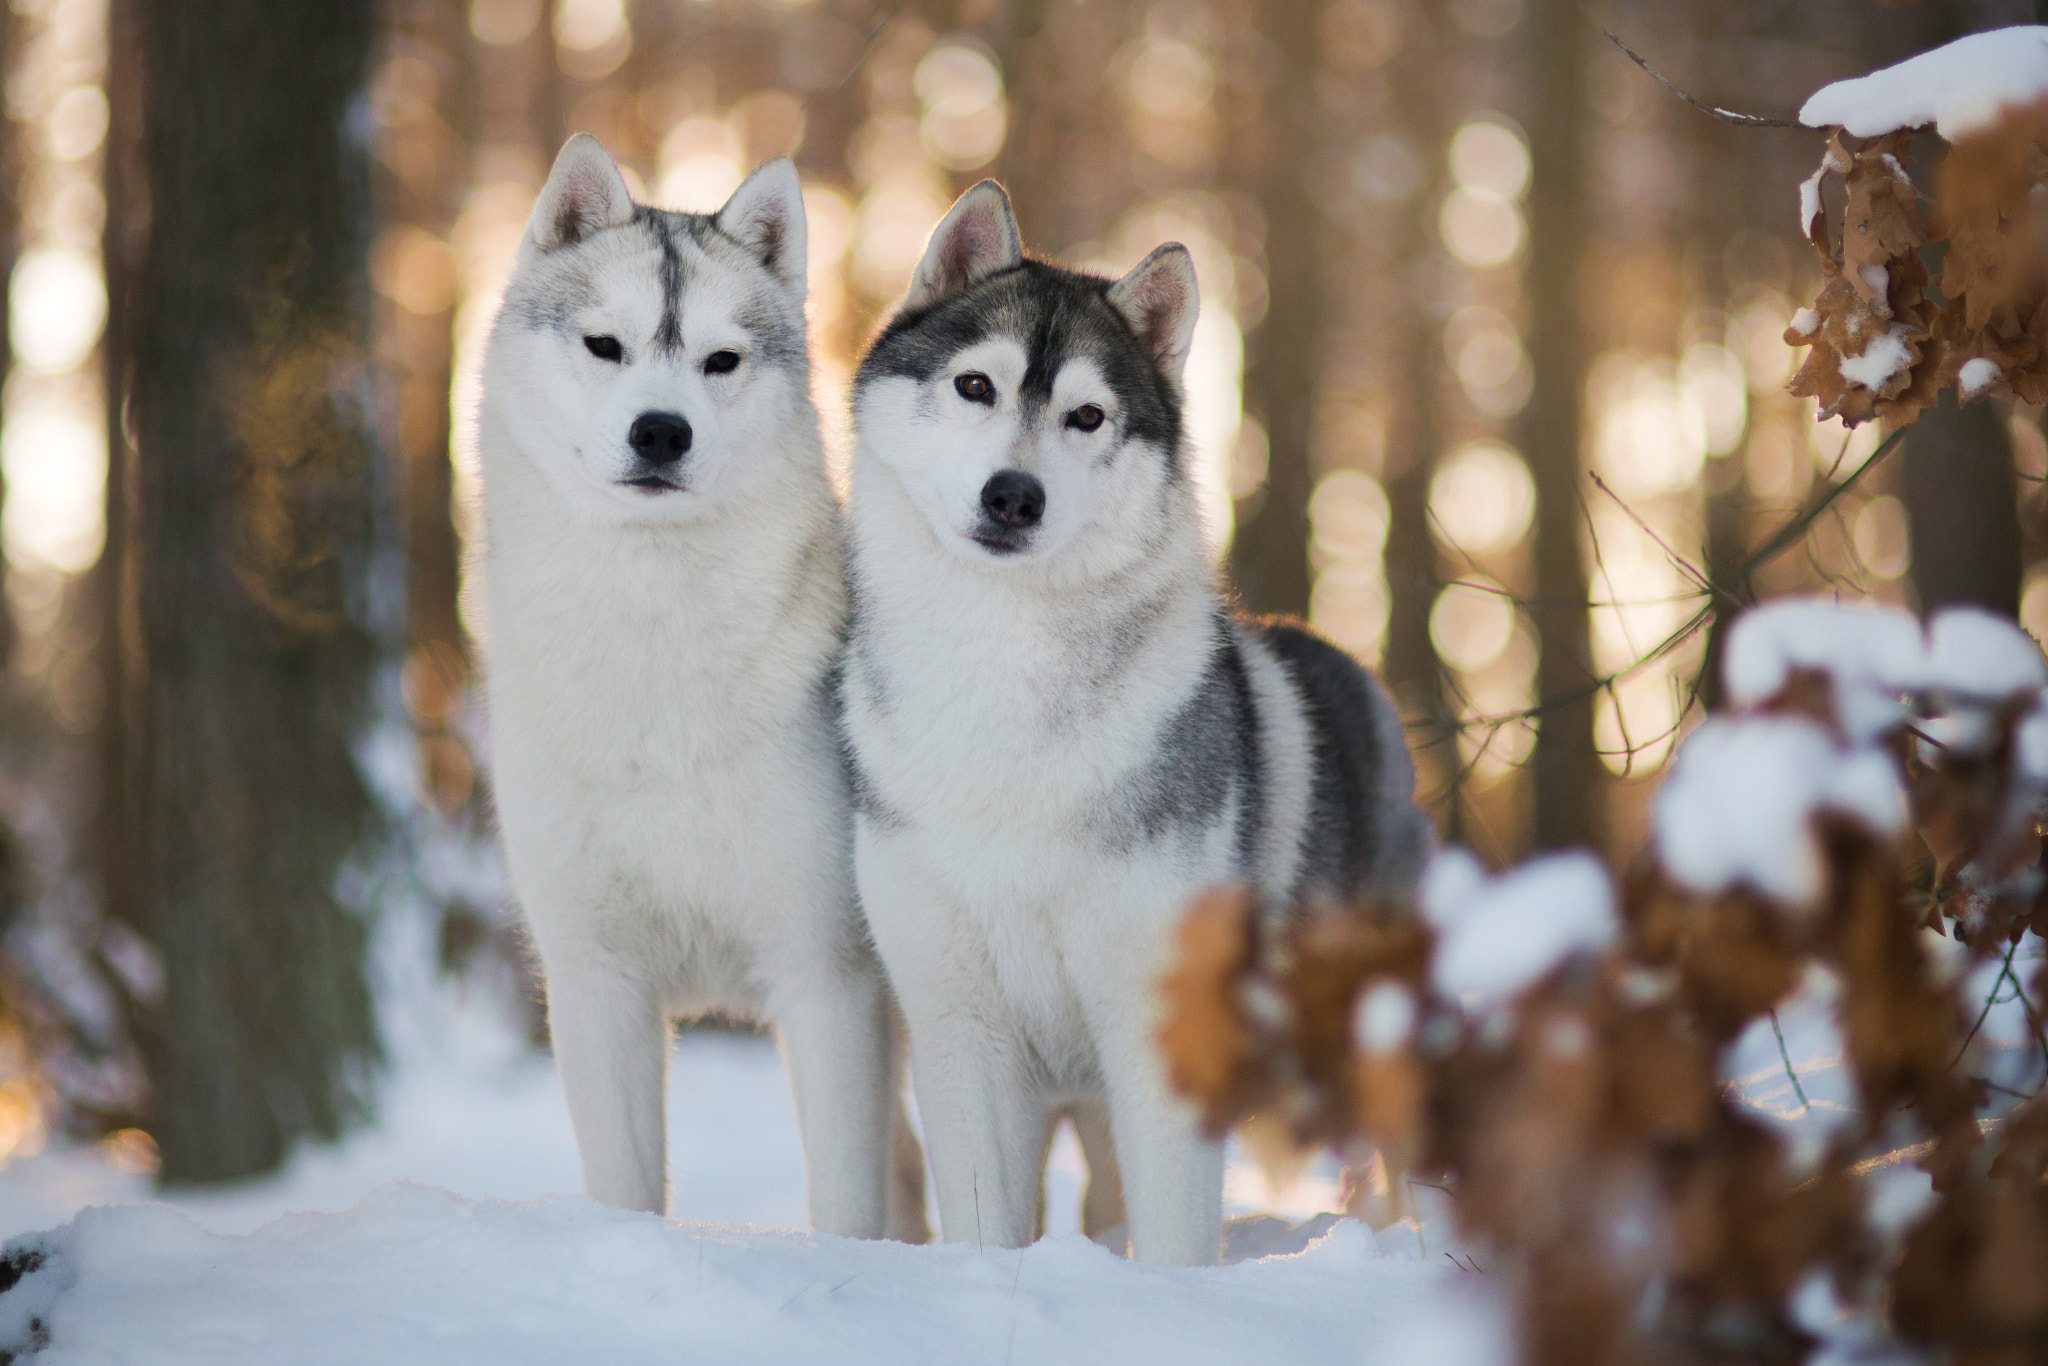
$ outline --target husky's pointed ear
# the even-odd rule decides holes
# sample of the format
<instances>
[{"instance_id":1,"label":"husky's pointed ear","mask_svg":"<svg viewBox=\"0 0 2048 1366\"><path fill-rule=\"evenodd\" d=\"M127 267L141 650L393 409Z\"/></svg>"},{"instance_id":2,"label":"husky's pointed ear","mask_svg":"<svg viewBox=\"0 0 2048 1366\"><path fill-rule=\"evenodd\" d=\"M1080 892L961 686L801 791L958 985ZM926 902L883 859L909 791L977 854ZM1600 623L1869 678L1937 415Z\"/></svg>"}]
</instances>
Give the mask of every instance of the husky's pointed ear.
<instances>
[{"instance_id":1,"label":"husky's pointed ear","mask_svg":"<svg viewBox=\"0 0 2048 1366\"><path fill-rule=\"evenodd\" d=\"M538 196L529 219L524 244L542 253L574 245L596 231L630 222L635 211L630 192L615 163L596 137L582 132L570 138L558 154L548 180Z\"/></svg>"},{"instance_id":2,"label":"husky's pointed ear","mask_svg":"<svg viewBox=\"0 0 2048 1366\"><path fill-rule=\"evenodd\" d=\"M1178 383L1188 355L1199 310L1198 286L1193 261L1187 249L1179 243L1167 243L1155 249L1137 266L1109 289L1107 297L1150 350L1160 370Z\"/></svg>"},{"instance_id":3,"label":"husky's pointed ear","mask_svg":"<svg viewBox=\"0 0 2048 1366\"><path fill-rule=\"evenodd\" d=\"M911 309L929 307L965 291L991 274L1020 263L1023 255L1019 230L1006 191L994 180L984 180L963 193L934 231L911 282L903 307Z\"/></svg>"},{"instance_id":4,"label":"husky's pointed ear","mask_svg":"<svg viewBox=\"0 0 2048 1366\"><path fill-rule=\"evenodd\" d=\"M715 215L719 229L745 246L770 272L799 293L805 288L807 260L807 227L800 180L793 164L786 156L768 161L756 168Z\"/></svg>"}]
</instances>

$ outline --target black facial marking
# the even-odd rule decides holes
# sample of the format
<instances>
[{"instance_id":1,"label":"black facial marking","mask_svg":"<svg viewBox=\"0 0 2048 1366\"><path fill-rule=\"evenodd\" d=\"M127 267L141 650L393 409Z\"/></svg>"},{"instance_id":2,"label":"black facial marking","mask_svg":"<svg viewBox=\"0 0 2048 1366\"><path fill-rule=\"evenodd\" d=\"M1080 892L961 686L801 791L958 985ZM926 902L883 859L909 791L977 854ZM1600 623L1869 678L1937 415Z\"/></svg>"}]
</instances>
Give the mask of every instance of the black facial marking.
<instances>
[{"instance_id":1,"label":"black facial marking","mask_svg":"<svg viewBox=\"0 0 2048 1366\"><path fill-rule=\"evenodd\" d=\"M1053 380L1066 362L1083 357L1093 360L1114 396L1126 434L1167 451L1180 473L1181 401L1177 387L1161 372L1149 346L1105 297L1113 282L1028 259L929 307L902 311L885 328L860 364L859 383L892 376L927 382L962 351L995 335L1015 339L1026 351L1027 367L1021 388L1026 408L1049 404Z\"/></svg>"},{"instance_id":2,"label":"black facial marking","mask_svg":"<svg viewBox=\"0 0 2048 1366\"><path fill-rule=\"evenodd\" d=\"M661 250L659 274L663 303L663 309L654 339L655 347L674 353L682 347L681 322L684 269L677 227L672 223L655 220L652 225Z\"/></svg>"}]
</instances>

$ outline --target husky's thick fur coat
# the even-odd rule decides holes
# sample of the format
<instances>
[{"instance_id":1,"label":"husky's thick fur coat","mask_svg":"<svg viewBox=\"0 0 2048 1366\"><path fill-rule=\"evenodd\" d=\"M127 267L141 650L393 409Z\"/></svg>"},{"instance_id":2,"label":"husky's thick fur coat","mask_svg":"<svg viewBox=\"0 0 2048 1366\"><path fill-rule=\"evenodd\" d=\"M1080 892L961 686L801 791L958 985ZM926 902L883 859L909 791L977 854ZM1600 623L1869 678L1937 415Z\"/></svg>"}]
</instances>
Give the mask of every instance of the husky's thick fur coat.
<instances>
[{"instance_id":1,"label":"husky's thick fur coat","mask_svg":"<svg viewBox=\"0 0 2048 1366\"><path fill-rule=\"evenodd\" d=\"M828 688L846 617L841 524L826 477L811 392L805 321L806 228L797 174L785 159L761 166L715 216L638 207L604 148L585 135L566 145L533 211L487 354L479 433L484 472L490 705L496 799L514 882L546 969L551 1031L590 1195L617 1206L660 1212L666 1207L664 1087L670 1017L715 1011L776 1024L802 1129L813 1225L836 1235L922 1237L921 1164L900 1118L886 983L858 918L851 859L850 802Z\"/></svg>"},{"instance_id":2,"label":"husky's thick fur coat","mask_svg":"<svg viewBox=\"0 0 2048 1366\"><path fill-rule=\"evenodd\" d=\"M857 868L864 907L909 1023L913 1068L945 1237L1018 1247L1032 1235L1046 1117L1053 1107L1106 1102L1136 1257L1202 1265L1218 1256L1223 1155L1169 1088L1155 1043L1156 990L1177 924L1195 894L1217 883L1250 882L1275 900L1407 889L1431 844L1395 711L1351 659L1292 625L1245 622L1227 611L1208 564L1182 439L1181 376L1198 310L1193 264L1183 247L1165 245L1116 283L1025 260L1007 197L987 181L962 197L935 232L902 310L876 341L856 376L851 516L854 611L843 689L844 724L855 763Z\"/></svg>"}]
</instances>

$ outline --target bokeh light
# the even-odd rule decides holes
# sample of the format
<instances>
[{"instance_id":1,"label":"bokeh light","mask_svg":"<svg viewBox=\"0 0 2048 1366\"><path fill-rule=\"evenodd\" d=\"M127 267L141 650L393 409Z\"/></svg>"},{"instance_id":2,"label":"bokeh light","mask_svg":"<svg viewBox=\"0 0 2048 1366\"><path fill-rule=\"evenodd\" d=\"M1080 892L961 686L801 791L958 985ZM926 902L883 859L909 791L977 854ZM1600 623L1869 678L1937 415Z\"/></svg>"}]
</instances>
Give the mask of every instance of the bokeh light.
<instances>
[{"instance_id":1,"label":"bokeh light","mask_svg":"<svg viewBox=\"0 0 2048 1366\"><path fill-rule=\"evenodd\" d=\"M105 323L107 301L100 264L93 255L70 247L37 247L24 252L16 263L11 279L9 306L10 339L16 363L34 372L51 373L73 369L90 357Z\"/></svg>"},{"instance_id":2,"label":"bokeh light","mask_svg":"<svg viewBox=\"0 0 2048 1366\"><path fill-rule=\"evenodd\" d=\"M1479 554L1502 550L1519 542L1530 526L1535 506L1534 484L1525 461L1513 449L1497 442L1481 441L1462 444L1441 459L1430 483L1429 508L1436 526L1456 550Z\"/></svg>"},{"instance_id":3,"label":"bokeh light","mask_svg":"<svg viewBox=\"0 0 2048 1366\"><path fill-rule=\"evenodd\" d=\"M918 127L923 145L934 164L953 170L966 171L986 165L1001 149L1007 131L1008 115L1002 77L992 57L978 45L956 40L935 46L917 65L912 83L924 110Z\"/></svg>"},{"instance_id":4,"label":"bokeh light","mask_svg":"<svg viewBox=\"0 0 2048 1366\"><path fill-rule=\"evenodd\" d=\"M1431 640L1440 658L1465 673L1481 670L1496 660L1507 647L1515 625L1515 611L1504 589L1496 582L1477 578L1446 586L1437 596L1429 616Z\"/></svg>"},{"instance_id":5,"label":"bokeh light","mask_svg":"<svg viewBox=\"0 0 2048 1366\"><path fill-rule=\"evenodd\" d=\"M1890 495L1881 495L1871 499L1857 513L1853 526L1853 541L1860 563L1876 578L1888 581L1901 579L1911 566L1910 530L1906 508L1898 498Z\"/></svg>"},{"instance_id":6,"label":"bokeh light","mask_svg":"<svg viewBox=\"0 0 2048 1366\"><path fill-rule=\"evenodd\" d=\"M1389 607L1383 557L1391 513L1384 490L1375 478L1359 470L1338 470L1321 479L1310 499L1311 557L1317 569L1309 613L1314 625L1335 642L1367 662L1376 661L1383 642Z\"/></svg>"},{"instance_id":7,"label":"bokeh light","mask_svg":"<svg viewBox=\"0 0 2048 1366\"><path fill-rule=\"evenodd\" d=\"M97 560L103 546L107 447L104 427L90 384L71 393L41 394L33 402L9 401L5 427L0 429L0 464L6 475L6 500L0 516L0 538L11 564L36 563L68 573L83 572Z\"/></svg>"}]
</instances>

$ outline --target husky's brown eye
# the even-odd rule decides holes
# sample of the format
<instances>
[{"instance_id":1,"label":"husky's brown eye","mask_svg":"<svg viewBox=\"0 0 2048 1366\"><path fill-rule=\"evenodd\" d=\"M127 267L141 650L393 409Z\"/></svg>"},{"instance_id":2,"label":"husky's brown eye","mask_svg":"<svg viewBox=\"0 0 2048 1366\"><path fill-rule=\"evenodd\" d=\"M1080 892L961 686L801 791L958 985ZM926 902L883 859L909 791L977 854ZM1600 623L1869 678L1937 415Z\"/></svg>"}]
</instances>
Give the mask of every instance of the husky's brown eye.
<instances>
[{"instance_id":1,"label":"husky's brown eye","mask_svg":"<svg viewBox=\"0 0 2048 1366\"><path fill-rule=\"evenodd\" d=\"M971 401L988 404L994 404L994 393L992 384L987 376L978 372L966 372L955 378L954 387L960 396Z\"/></svg>"},{"instance_id":2,"label":"husky's brown eye","mask_svg":"<svg viewBox=\"0 0 2048 1366\"><path fill-rule=\"evenodd\" d=\"M1101 426L1106 415L1099 406L1092 404L1085 404L1067 414L1066 424L1083 432L1093 432Z\"/></svg>"},{"instance_id":3,"label":"husky's brown eye","mask_svg":"<svg viewBox=\"0 0 2048 1366\"><path fill-rule=\"evenodd\" d=\"M618 362L622 360L623 352L621 344L616 337L608 335L594 335L583 338L585 346L594 357L610 362Z\"/></svg>"},{"instance_id":4,"label":"husky's brown eye","mask_svg":"<svg viewBox=\"0 0 2048 1366\"><path fill-rule=\"evenodd\" d=\"M703 369L706 374L722 374L729 373L736 369L740 363L741 357L737 352L730 350L721 350L713 353L704 360Z\"/></svg>"}]
</instances>

